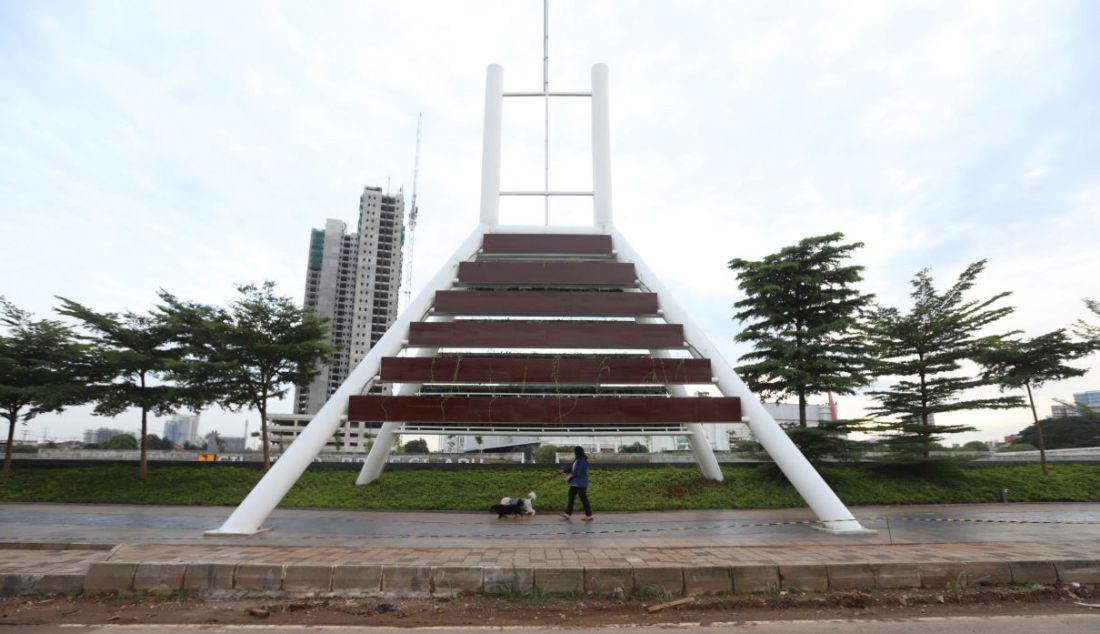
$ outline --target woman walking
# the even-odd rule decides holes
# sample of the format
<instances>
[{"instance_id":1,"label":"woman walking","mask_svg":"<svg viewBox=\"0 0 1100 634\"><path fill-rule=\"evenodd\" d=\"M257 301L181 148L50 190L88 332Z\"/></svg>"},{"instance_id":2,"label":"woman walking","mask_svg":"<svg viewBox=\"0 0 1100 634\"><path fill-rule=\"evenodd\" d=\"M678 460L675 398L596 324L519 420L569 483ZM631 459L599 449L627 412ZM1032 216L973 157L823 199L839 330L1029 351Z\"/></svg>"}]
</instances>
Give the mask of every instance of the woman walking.
<instances>
[{"instance_id":1,"label":"woman walking","mask_svg":"<svg viewBox=\"0 0 1100 634\"><path fill-rule=\"evenodd\" d=\"M574 449L575 459L568 469L561 469L558 473L568 473L567 479L569 486L568 501L566 511L560 514L563 519L569 520L573 512L575 499L579 495L585 515L583 521L593 521L591 507L587 496L588 478L588 466L587 457L582 447L576 445Z\"/></svg>"}]
</instances>

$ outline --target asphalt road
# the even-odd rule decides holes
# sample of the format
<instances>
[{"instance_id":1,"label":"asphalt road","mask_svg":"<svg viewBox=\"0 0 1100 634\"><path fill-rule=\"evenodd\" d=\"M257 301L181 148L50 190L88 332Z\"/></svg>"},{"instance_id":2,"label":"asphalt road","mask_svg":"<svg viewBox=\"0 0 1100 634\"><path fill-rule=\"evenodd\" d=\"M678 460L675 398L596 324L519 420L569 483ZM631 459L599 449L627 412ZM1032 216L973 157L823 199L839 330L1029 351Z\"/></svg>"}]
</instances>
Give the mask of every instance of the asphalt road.
<instances>
[{"instance_id":1,"label":"asphalt road","mask_svg":"<svg viewBox=\"0 0 1100 634\"><path fill-rule=\"evenodd\" d=\"M704 626L697 623L686 623L663 626L612 626L604 628L569 628L570 632L592 632L625 631L635 634L661 634L689 630L694 634L718 634L733 631L757 632L763 634L775 633L868 634L901 634L942 632L980 634L1094 634L1100 630L1100 613L1093 615L1066 615L928 618L880 620L764 621L731 622ZM419 631L446 632L457 634L481 634L487 631L514 631L526 634L548 634L562 631L566 628L495 627L449 628L442 626L430 628L406 628L339 626L214 626L207 624L182 626L141 624L135 625L68 625L24 626L17 631L29 634L50 634L136 632L153 632L157 634L189 634L193 632L224 634L253 630L267 634L295 634L303 631L348 634L406 634Z\"/></svg>"}]
</instances>

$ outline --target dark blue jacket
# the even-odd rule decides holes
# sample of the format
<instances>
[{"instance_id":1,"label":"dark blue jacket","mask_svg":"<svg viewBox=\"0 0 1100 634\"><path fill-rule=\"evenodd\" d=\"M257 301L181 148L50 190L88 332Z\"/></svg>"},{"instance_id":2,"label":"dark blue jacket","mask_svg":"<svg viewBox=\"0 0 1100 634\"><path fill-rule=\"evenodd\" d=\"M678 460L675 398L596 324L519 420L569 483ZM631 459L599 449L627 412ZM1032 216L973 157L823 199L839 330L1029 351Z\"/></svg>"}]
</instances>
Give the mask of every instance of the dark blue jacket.
<instances>
[{"instance_id":1,"label":"dark blue jacket","mask_svg":"<svg viewBox=\"0 0 1100 634\"><path fill-rule=\"evenodd\" d=\"M569 485L573 487L587 487L589 483L588 480L588 466L586 458L579 458L572 463L572 465L565 471L573 477L569 481Z\"/></svg>"}]
</instances>

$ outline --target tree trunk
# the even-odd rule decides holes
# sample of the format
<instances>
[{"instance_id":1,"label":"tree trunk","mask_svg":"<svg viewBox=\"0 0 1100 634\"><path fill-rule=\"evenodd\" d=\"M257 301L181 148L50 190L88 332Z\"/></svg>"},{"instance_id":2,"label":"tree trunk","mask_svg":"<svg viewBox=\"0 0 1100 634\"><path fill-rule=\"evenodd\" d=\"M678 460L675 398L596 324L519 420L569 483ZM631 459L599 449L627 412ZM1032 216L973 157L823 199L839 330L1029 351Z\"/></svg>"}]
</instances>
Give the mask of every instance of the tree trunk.
<instances>
[{"instance_id":1,"label":"tree trunk","mask_svg":"<svg viewBox=\"0 0 1100 634\"><path fill-rule=\"evenodd\" d=\"M931 440L932 430L929 429L928 412L928 401L926 381L926 375L922 372L919 373L920 383L921 405L921 413L919 417L922 429L922 456L925 461L930 460ZM923 364L924 355L919 353L918 357Z\"/></svg>"},{"instance_id":2,"label":"tree trunk","mask_svg":"<svg viewBox=\"0 0 1100 634\"><path fill-rule=\"evenodd\" d=\"M140 450L140 467L139 474L140 480L145 481L147 478L147 418L148 408L143 403L142 408L141 431L139 440ZM141 388L142 397L144 401L146 388L144 372L139 375Z\"/></svg>"},{"instance_id":3,"label":"tree trunk","mask_svg":"<svg viewBox=\"0 0 1100 634\"><path fill-rule=\"evenodd\" d=\"M140 479L144 482L147 478L148 471L147 464L147 408L142 406L142 422L140 440Z\"/></svg>"},{"instance_id":4,"label":"tree trunk","mask_svg":"<svg viewBox=\"0 0 1100 634\"><path fill-rule=\"evenodd\" d=\"M921 422L924 433L922 439L922 448L923 459L927 461L930 459L931 444L931 430L928 429L929 425L927 412L922 412L921 417Z\"/></svg>"},{"instance_id":5,"label":"tree trunk","mask_svg":"<svg viewBox=\"0 0 1100 634\"><path fill-rule=\"evenodd\" d=\"M805 392L801 387L798 392L799 416L799 425L802 429L807 427L807 400Z\"/></svg>"},{"instance_id":6,"label":"tree trunk","mask_svg":"<svg viewBox=\"0 0 1100 634\"><path fill-rule=\"evenodd\" d=\"M12 455L14 436L18 415L16 411L9 419L9 429L8 438L5 447L5 453L2 471L2 475L0 475L0 482L6 482L10 475L12 463Z\"/></svg>"},{"instance_id":7,"label":"tree trunk","mask_svg":"<svg viewBox=\"0 0 1100 634\"><path fill-rule=\"evenodd\" d=\"M263 468L266 473L270 468L270 457L268 423L266 413L266 391L258 405L261 427L261 438L263 454Z\"/></svg>"},{"instance_id":8,"label":"tree trunk","mask_svg":"<svg viewBox=\"0 0 1100 634\"><path fill-rule=\"evenodd\" d=\"M1044 475L1048 474L1047 464L1045 458L1045 444L1042 430L1042 426L1038 418L1029 382L1025 382L1025 386L1027 390L1029 401L1038 438L1038 442L1040 454L1041 470Z\"/></svg>"}]
</instances>

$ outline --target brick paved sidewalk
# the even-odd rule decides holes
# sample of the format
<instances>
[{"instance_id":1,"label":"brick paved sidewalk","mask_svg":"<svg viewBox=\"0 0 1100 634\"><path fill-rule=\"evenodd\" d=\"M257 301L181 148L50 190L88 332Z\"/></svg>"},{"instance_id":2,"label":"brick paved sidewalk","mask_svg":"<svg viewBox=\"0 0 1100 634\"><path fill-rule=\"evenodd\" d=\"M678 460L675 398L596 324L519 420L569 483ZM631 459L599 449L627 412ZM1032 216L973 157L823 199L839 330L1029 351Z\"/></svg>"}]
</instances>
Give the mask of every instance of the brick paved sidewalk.
<instances>
[{"instance_id":1,"label":"brick paved sidewalk","mask_svg":"<svg viewBox=\"0 0 1100 634\"><path fill-rule=\"evenodd\" d=\"M212 594L339 594L449 595L458 592L513 593L678 594L770 592L782 587L807 591L921 587L939 589L977 583L1100 583L1100 505L974 505L862 509L856 516L879 531L872 535L829 535L802 523L805 510L603 514L597 525L582 526L543 517L524 523L494 522L476 514L279 510L272 519L277 529L249 537L203 537L203 527L216 526L225 509L70 505L6 505L0 545L0 594L141 592L168 593L184 590ZM770 520L786 520L787 526L767 526Z\"/></svg>"},{"instance_id":2,"label":"brick paved sidewalk","mask_svg":"<svg viewBox=\"0 0 1100 634\"><path fill-rule=\"evenodd\" d=\"M108 550L0 549L0 592L7 594L37 593L174 592L181 590L204 592L352 594L447 595L462 591L496 593L610 593L621 587L623 593L691 594L764 592L781 587L810 591L916 587L937 588L970 583L1071 583L1100 584L1100 540L1070 542L999 542L969 544L748 547L590 548L469 548L319 547L127 544Z\"/></svg>"}]
</instances>

